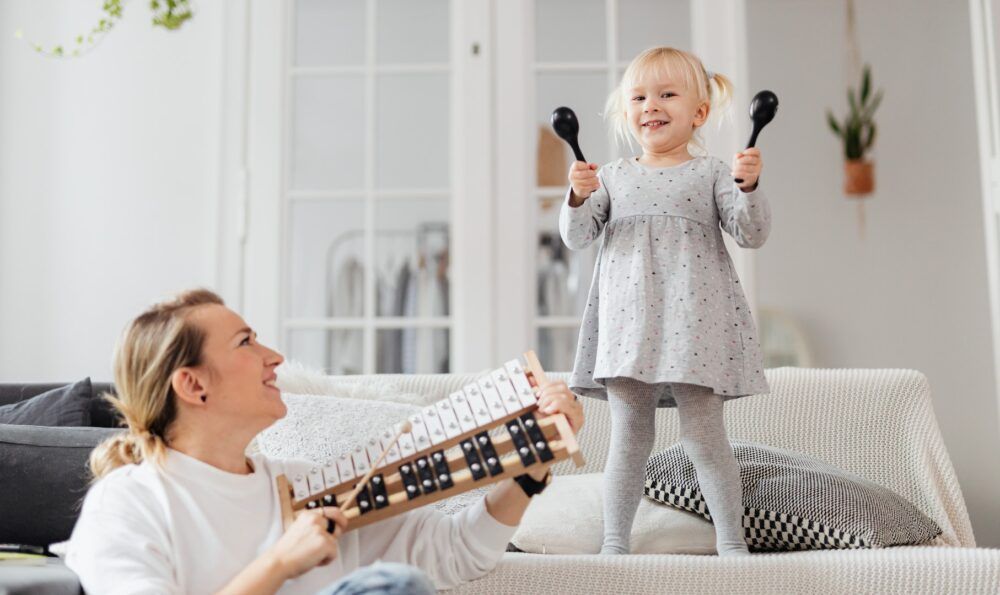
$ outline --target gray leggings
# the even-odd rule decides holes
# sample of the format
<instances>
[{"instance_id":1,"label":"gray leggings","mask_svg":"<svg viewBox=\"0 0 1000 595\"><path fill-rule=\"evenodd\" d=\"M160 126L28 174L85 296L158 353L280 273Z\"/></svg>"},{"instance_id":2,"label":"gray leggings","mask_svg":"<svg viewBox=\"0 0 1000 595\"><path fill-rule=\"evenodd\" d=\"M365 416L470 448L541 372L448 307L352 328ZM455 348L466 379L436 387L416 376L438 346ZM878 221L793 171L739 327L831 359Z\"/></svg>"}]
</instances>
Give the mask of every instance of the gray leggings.
<instances>
[{"instance_id":1,"label":"gray leggings","mask_svg":"<svg viewBox=\"0 0 1000 595\"><path fill-rule=\"evenodd\" d=\"M629 378L612 378L607 383L612 425L609 454L604 474L604 539L601 554L629 554L629 539L635 514L643 493L645 467L654 441L656 404L667 385L651 385ZM676 383L670 385L678 408L681 442L686 453L694 465L700 488L715 525L717 546L719 556L749 554L743 535L742 488L737 464L724 426L722 397L703 386Z\"/></svg>"}]
</instances>

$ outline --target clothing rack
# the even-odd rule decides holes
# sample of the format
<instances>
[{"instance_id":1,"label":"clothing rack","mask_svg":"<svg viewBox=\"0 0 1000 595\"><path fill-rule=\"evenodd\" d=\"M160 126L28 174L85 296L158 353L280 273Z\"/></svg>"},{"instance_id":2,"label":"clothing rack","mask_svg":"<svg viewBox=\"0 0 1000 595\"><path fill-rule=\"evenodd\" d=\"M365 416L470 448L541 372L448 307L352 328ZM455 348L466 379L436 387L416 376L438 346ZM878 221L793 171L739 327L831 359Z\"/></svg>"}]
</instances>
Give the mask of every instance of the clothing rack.
<instances>
[{"instance_id":1,"label":"clothing rack","mask_svg":"<svg viewBox=\"0 0 1000 595\"><path fill-rule=\"evenodd\" d=\"M358 252L361 256L357 272L359 277L357 285L346 289L338 286L337 276L343 263L340 258L345 248L358 240L365 240L366 230L354 229L339 234L328 245L325 256L325 315L330 318L342 317L363 319L365 294L365 271L375 275L375 283L379 282L378 263L372 262L367 268L363 263L367 258L363 248ZM413 229L386 229L373 231L376 238L414 238L419 269L437 262L439 269L437 274L447 284L446 264L450 241L450 225L445 222L422 222ZM343 358L346 353L354 353L356 357L363 352L362 345L351 345L346 349L338 349L337 343L357 343L350 337L337 339L336 333L332 330L327 333L323 360L327 366L333 366L333 357ZM358 373L363 372L360 362L355 366L333 372ZM441 236L442 240L432 245L430 238L436 235ZM339 293L341 298L347 297L346 304L337 298ZM379 312L377 297L375 312ZM430 254L437 247L437 252Z\"/></svg>"}]
</instances>

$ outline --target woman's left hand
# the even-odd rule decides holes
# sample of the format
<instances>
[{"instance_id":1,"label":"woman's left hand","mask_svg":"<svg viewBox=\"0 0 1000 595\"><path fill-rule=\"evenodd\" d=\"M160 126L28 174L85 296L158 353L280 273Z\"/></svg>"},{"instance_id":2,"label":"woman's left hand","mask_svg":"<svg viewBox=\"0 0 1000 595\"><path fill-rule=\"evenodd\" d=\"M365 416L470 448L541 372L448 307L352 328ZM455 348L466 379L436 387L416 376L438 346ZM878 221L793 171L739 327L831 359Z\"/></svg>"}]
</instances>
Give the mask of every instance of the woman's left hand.
<instances>
[{"instance_id":1,"label":"woman's left hand","mask_svg":"<svg viewBox=\"0 0 1000 595\"><path fill-rule=\"evenodd\" d=\"M566 416L568 422L573 432L577 434L583 426L584 420L583 407L564 381L552 381L542 385L538 395L538 409L540 413L547 415L560 413ZM528 473L533 478L540 481L548 474L550 465L546 464L533 467Z\"/></svg>"},{"instance_id":2,"label":"woman's left hand","mask_svg":"<svg viewBox=\"0 0 1000 595\"><path fill-rule=\"evenodd\" d=\"M582 428L584 421L583 409L582 405L577 399L576 395L572 393L564 381L552 381L542 385L539 395L538 404L539 411L548 415L561 413L565 415L574 433L578 433Z\"/></svg>"},{"instance_id":3,"label":"woman's left hand","mask_svg":"<svg viewBox=\"0 0 1000 595\"><path fill-rule=\"evenodd\" d=\"M750 191L756 186L762 170L762 160L760 150L755 147L740 152L735 155L733 161L733 169L732 174L735 179L743 181L739 188L746 193Z\"/></svg>"}]
</instances>

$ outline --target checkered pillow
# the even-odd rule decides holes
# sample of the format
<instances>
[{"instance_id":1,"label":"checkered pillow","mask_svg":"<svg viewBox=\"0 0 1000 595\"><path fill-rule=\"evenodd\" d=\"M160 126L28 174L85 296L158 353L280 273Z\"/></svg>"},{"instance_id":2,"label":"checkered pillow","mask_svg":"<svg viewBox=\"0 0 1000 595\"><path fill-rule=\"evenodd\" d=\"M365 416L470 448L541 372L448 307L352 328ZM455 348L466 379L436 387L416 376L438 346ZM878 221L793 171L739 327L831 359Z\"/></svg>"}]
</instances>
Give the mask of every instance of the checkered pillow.
<instances>
[{"instance_id":1,"label":"checkered pillow","mask_svg":"<svg viewBox=\"0 0 1000 595\"><path fill-rule=\"evenodd\" d=\"M874 548L927 542L941 533L940 527L905 499L883 487L805 455L757 444L735 441L733 445L743 484L744 526L745 538L750 549L780 551L794 550ZM646 470L645 494L655 501L695 513L709 520L711 516L701 495L693 466L680 445L676 444L650 458Z\"/></svg>"}]
</instances>

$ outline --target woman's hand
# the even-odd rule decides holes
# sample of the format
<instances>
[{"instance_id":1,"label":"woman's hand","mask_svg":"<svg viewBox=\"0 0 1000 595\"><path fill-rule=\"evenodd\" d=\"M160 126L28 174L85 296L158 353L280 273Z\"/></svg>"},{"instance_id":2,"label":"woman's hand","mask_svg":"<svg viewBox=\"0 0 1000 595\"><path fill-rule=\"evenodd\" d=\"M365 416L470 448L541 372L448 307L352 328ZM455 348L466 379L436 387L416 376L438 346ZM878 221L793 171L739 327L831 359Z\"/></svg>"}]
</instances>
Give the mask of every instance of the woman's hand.
<instances>
[{"instance_id":1,"label":"woman's hand","mask_svg":"<svg viewBox=\"0 0 1000 595\"><path fill-rule=\"evenodd\" d=\"M584 422L583 408L574 393L572 393L564 381L551 381L542 385L539 394L538 407L541 412L548 415L559 413L565 414L574 433L578 433L582 427Z\"/></svg>"},{"instance_id":2,"label":"woman's hand","mask_svg":"<svg viewBox=\"0 0 1000 595\"><path fill-rule=\"evenodd\" d=\"M756 186L762 170L762 161L760 150L754 147L742 151L735 154L733 161L733 169L732 174L735 180L743 180L739 187L744 192L748 192L753 190Z\"/></svg>"},{"instance_id":3,"label":"woman's hand","mask_svg":"<svg viewBox=\"0 0 1000 595\"><path fill-rule=\"evenodd\" d=\"M574 433L578 433L582 427L584 422L583 406L563 381L553 381L542 385L539 395L538 406L541 413L548 415L560 413L566 416L568 422ZM539 481L543 479L548 472L550 465L538 465L528 472L530 476Z\"/></svg>"},{"instance_id":4,"label":"woman's hand","mask_svg":"<svg viewBox=\"0 0 1000 595\"><path fill-rule=\"evenodd\" d=\"M297 577L315 567L328 564L334 560L338 553L338 539L347 525L347 519L339 508L330 507L322 509L305 511L299 515L285 533L272 547L268 552L277 567L278 571L286 580ZM332 526L334 532L328 532Z\"/></svg>"},{"instance_id":5,"label":"woman's hand","mask_svg":"<svg viewBox=\"0 0 1000 595\"><path fill-rule=\"evenodd\" d=\"M297 577L317 566L328 564L338 555L338 539L347 525L347 519L339 509L331 508L303 511L275 544L245 568L215 595L232 595L277 593L287 580Z\"/></svg>"},{"instance_id":6,"label":"woman's hand","mask_svg":"<svg viewBox=\"0 0 1000 595\"><path fill-rule=\"evenodd\" d=\"M583 408L564 381L546 382L541 386L538 395L538 410L542 415L564 414L574 433L580 432L584 422ZM520 521L531 500L513 479L503 480L494 490L487 494L486 501L487 510L494 519L503 524L515 527ZM535 481L542 481L549 472L550 464L537 464L532 466L530 471L526 471Z\"/></svg>"},{"instance_id":7,"label":"woman's hand","mask_svg":"<svg viewBox=\"0 0 1000 595\"><path fill-rule=\"evenodd\" d=\"M582 161L575 161L571 166L568 177L572 187L572 195L570 199L570 205L574 207L580 206L590 195L600 187L600 183L597 173L598 165L591 163L586 163Z\"/></svg>"}]
</instances>

